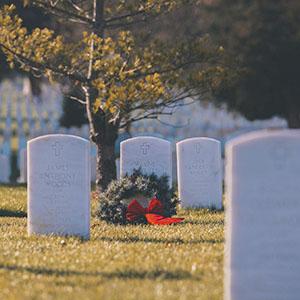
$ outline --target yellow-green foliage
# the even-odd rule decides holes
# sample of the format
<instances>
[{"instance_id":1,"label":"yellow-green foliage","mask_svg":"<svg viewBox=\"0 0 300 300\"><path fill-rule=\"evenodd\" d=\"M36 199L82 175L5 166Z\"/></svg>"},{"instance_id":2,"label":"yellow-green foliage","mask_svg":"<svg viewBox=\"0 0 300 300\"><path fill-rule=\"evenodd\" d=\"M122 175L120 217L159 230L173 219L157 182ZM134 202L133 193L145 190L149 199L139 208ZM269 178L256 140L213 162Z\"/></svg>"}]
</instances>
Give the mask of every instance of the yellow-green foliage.
<instances>
[{"instance_id":1,"label":"yellow-green foliage","mask_svg":"<svg viewBox=\"0 0 300 300\"><path fill-rule=\"evenodd\" d=\"M222 298L223 280L223 212L210 212L206 210L192 211L180 210L180 215L186 218L185 222L176 226L121 226L111 225L98 221L95 216L97 201L93 198L92 202L91 241L82 241L75 238L53 237L28 237L26 231L26 190L22 187L0 187L0 296L1 300L12 299L73 299L197 299L218 300Z\"/></svg>"},{"instance_id":2,"label":"yellow-green foliage","mask_svg":"<svg viewBox=\"0 0 300 300\"><path fill-rule=\"evenodd\" d=\"M13 51L5 51L8 61L13 64L14 60L14 53L19 55L25 59L31 60L37 64L51 62L51 60L63 50L62 36L54 37L54 32L46 28L42 29L38 28L34 29L32 33L28 33L26 28L22 26L22 21L18 16L14 14L15 7L13 5L7 6L6 4L0 12L0 22L1 26L0 33L0 43L12 50ZM29 70L25 64L21 66L25 69Z\"/></svg>"},{"instance_id":3,"label":"yellow-green foliage","mask_svg":"<svg viewBox=\"0 0 300 300\"><path fill-rule=\"evenodd\" d=\"M127 3L127 1L118 1L114 4L105 6L106 15L105 24L108 28L105 37L87 30L77 41L66 42L62 35L57 35L52 30L36 28L30 33L22 24L22 20L16 15L14 6L4 6L0 12L0 45L12 67L15 64L23 70L46 75L51 80L69 79L74 86L79 86L84 90L92 88L96 91L96 95L90 98L94 114L99 110L108 116L107 120L120 124L132 113L140 110L153 112L155 108L159 114L163 108L171 108L183 97L199 94L199 91L207 90L219 83L225 70L218 63L218 58L222 52L219 48L212 45L207 36L189 41L172 41L172 45L154 40L144 45L137 45L133 32L120 28L110 33L109 28L114 26L114 20L119 18L120 10L133 16L151 16L170 10L181 1L134 1ZM30 3L43 3L45 4L34 4L45 8L47 1L26 1ZM126 17L124 23L130 23L132 17ZM187 66L192 66L187 73L185 69ZM66 5L67 1L60 1ZM57 7L61 9L58 2Z\"/></svg>"}]
</instances>

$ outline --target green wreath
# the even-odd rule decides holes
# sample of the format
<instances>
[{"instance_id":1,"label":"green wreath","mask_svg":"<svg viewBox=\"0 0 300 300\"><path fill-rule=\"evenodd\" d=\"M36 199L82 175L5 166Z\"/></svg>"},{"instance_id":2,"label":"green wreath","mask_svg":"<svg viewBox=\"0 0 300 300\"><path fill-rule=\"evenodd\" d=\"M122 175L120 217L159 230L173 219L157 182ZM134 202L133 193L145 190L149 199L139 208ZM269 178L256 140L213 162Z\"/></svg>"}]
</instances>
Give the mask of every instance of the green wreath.
<instances>
[{"instance_id":1,"label":"green wreath","mask_svg":"<svg viewBox=\"0 0 300 300\"><path fill-rule=\"evenodd\" d=\"M155 174L147 175L142 174L141 170L134 170L133 175L127 175L119 180L112 181L105 192L100 194L100 199L97 214L98 218L107 222L117 224L127 224L126 213L129 202L137 198L143 198L149 200L154 197L158 198L163 205L165 216L169 217L176 214L176 207L179 202L178 198L175 194L173 189L170 189L168 176L163 176L159 177ZM142 217L135 223L142 224L146 223L145 218Z\"/></svg>"}]
</instances>

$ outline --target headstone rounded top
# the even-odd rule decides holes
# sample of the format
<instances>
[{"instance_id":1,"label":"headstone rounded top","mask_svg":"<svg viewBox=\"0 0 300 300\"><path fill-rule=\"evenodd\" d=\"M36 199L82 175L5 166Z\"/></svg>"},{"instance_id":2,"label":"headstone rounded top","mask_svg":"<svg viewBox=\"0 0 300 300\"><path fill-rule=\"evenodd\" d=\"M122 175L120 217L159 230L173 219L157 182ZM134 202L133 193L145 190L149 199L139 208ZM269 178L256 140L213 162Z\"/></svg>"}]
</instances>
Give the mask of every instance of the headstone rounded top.
<instances>
[{"instance_id":1,"label":"headstone rounded top","mask_svg":"<svg viewBox=\"0 0 300 300\"><path fill-rule=\"evenodd\" d=\"M90 143L89 142L88 140L78 136L66 134L47 134L49 135L44 135L36 137L28 141L29 144L34 142L43 141L44 141L51 138L59 139L63 139L64 140L69 139L81 141L86 143Z\"/></svg>"},{"instance_id":2,"label":"headstone rounded top","mask_svg":"<svg viewBox=\"0 0 300 300\"><path fill-rule=\"evenodd\" d=\"M248 133L242 135L232 139L232 140L228 141L226 145L229 149L237 145L245 143L250 142L253 140L263 139L270 138L283 138L292 137L299 138L300 136L300 130L298 129L266 129L262 130L258 130Z\"/></svg>"},{"instance_id":3,"label":"headstone rounded top","mask_svg":"<svg viewBox=\"0 0 300 300\"><path fill-rule=\"evenodd\" d=\"M121 142L121 159L120 170L121 178L127 174L131 175L134 169L141 169L142 172L146 174L150 174L154 173L158 176L166 175L169 177L170 187L172 183L172 167L171 144L169 141L160 138L148 136L141 136L124 140L126 141Z\"/></svg>"},{"instance_id":4,"label":"headstone rounded top","mask_svg":"<svg viewBox=\"0 0 300 300\"><path fill-rule=\"evenodd\" d=\"M149 142L151 141L155 141L156 143L160 142L158 143L170 144L170 142L164 139L156 137L148 136L137 136L139 137L135 137L127 139L121 142L121 145L126 145L124 144L131 143L137 141L137 142L141 140L142 139L148 140Z\"/></svg>"},{"instance_id":5,"label":"headstone rounded top","mask_svg":"<svg viewBox=\"0 0 300 300\"><path fill-rule=\"evenodd\" d=\"M220 144L220 141L213 138L203 137L192 137L194 138L189 138L182 140L178 142L177 141L177 145L179 145L192 142L200 142L205 141L207 143L212 142L210 143L215 143Z\"/></svg>"}]
</instances>

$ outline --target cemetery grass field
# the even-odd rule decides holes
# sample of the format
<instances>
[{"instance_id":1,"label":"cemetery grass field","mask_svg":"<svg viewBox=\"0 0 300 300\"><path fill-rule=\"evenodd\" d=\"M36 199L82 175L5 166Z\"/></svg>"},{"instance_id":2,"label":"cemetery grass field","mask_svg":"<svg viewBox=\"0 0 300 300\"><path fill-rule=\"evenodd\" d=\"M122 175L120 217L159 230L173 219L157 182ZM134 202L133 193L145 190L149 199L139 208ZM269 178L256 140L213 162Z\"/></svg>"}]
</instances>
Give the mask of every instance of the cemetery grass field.
<instances>
[{"instance_id":1,"label":"cemetery grass field","mask_svg":"<svg viewBox=\"0 0 300 300\"><path fill-rule=\"evenodd\" d=\"M178 214L186 218L184 223L173 226L122 226L108 225L98 220L95 216L97 201L93 196L92 203L91 238L88 242L75 238L51 237L28 237L26 229L26 188L21 186L0 186L0 299L106 299L205 299L209 300L222 299L223 289L224 212L210 212L206 210L188 211L180 210Z\"/></svg>"}]
</instances>

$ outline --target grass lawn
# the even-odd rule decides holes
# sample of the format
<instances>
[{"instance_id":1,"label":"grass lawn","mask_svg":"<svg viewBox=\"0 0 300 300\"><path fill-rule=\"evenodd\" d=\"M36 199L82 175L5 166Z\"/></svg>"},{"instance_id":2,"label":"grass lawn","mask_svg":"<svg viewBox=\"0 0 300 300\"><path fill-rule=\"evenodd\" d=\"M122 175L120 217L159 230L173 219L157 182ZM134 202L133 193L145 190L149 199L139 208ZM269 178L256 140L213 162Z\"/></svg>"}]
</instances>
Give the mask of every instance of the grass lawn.
<instances>
[{"instance_id":1,"label":"grass lawn","mask_svg":"<svg viewBox=\"0 0 300 300\"><path fill-rule=\"evenodd\" d=\"M172 226L122 226L108 225L95 219L96 199L92 201L91 239L85 242L75 238L53 237L28 237L26 229L26 189L22 187L10 187L0 186L0 299L73 299L140 299L205 299L209 300L222 299L223 287L223 242L224 216L223 212L210 212L206 210L190 211L181 210L178 214L186 218L185 223Z\"/></svg>"}]
</instances>

